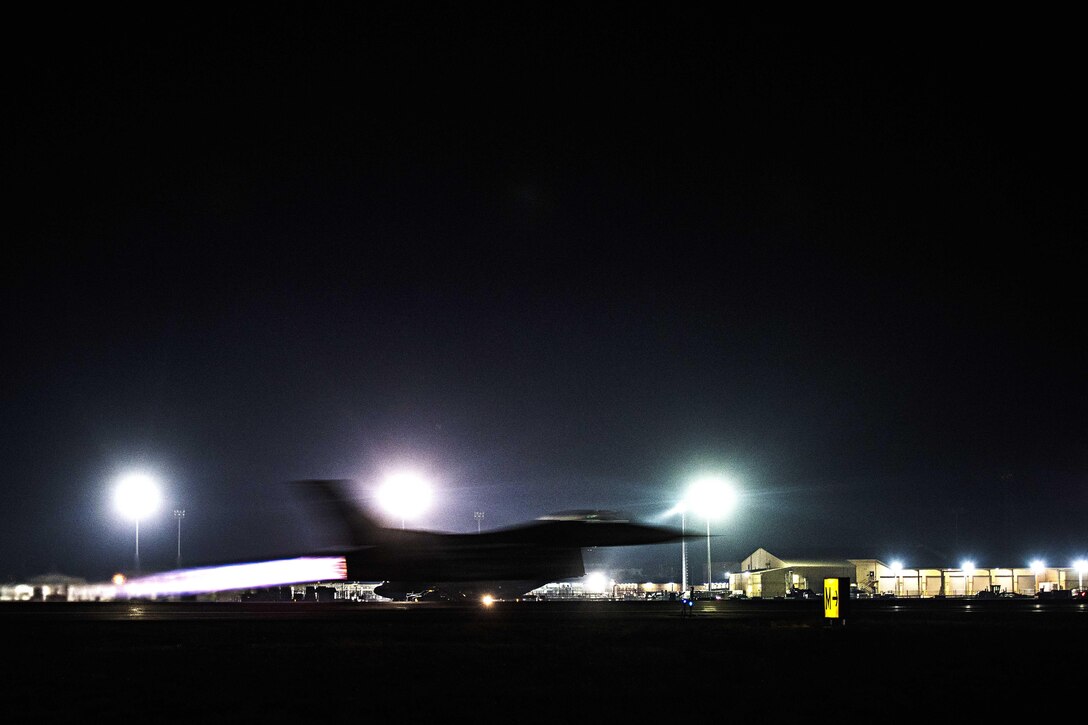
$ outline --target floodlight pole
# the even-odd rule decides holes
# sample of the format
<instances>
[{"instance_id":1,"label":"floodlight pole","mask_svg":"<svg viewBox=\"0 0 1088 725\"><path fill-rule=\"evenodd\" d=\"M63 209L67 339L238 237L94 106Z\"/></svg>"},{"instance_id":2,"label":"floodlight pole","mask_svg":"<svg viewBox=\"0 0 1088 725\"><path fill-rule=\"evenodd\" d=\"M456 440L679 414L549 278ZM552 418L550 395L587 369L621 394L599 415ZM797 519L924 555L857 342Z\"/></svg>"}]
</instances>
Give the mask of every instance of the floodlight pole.
<instances>
[{"instance_id":1,"label":"floodlight pole","mask_svg":"<svg viewBox=\"0 0 1088 725\"><path fill-rule=\"evenodd\" d=\"M178 509L174 511L174 516L177 521L177 555L176 564L177 568L181 568L181 528L182 520L185 516L185 509Z\"/></svg>"},{"instance_id":2,"label":"floodlight pole","mask_svg":"<svg viewBox=\"0 0 1088 725\"><path fill-rule=\"evenodd\" d=\"M712 591L712 581L711 548L710 520L708 516L706 523L707 531L707 553L708 569L707 573L708 585L707 583L708 596L713 596L708 593Z\"/></svg>"},{"instance_id":3,"label":"floodlight pole","mask_svg":"<svg viewBox=\"0 0 1088 725\"><path fill-rule=\"evenodd\" d=\"M686 544L686 512L681 510L682 532L682 585L681 593L688 590L688 568Z\"/></svg>"},{"instance_id":4,"label":"floodlight pole","mask_svg":"<svg viewBox=\"0 0 1088 725\"><path fill-rule=\"evenodd\" d=\"M138 517L135 521L135 571L140 572L139 538L139 520Z\"/></svg>"},{"instance_id":5,"label":"floodlight pole","mask_svg":"<svg viewBox=\"0 0 1088 725\"><path fill-rule=\"evenodd\" d=\"M478 533L481 533L481 522L484 517L484 512L480 511L476 511L478 512L474 512L474 517L477 523Z\"/></svg>"}]
</instances>

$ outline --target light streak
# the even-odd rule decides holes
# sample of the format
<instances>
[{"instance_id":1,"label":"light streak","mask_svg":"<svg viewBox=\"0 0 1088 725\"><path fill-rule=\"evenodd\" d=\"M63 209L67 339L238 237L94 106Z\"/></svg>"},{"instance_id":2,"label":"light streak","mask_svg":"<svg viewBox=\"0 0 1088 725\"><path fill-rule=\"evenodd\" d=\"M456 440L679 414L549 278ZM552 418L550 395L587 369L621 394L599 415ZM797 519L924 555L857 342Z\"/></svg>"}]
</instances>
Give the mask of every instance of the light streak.
<instances>
[{"instance_id":1,"label":"light streak","mask_svg":"<svg viewBox=\"0 0 1088 725\"><path fill-rule=\"evenodd\" d=\"M342 557L301 557L290 559L176 570L129 580L116 588L116 597L121 598L148 598L176 595L186 595L245 589L251 589L321 581L346 580L347 576L346 560Z\"/></svg>"}]
</instances>

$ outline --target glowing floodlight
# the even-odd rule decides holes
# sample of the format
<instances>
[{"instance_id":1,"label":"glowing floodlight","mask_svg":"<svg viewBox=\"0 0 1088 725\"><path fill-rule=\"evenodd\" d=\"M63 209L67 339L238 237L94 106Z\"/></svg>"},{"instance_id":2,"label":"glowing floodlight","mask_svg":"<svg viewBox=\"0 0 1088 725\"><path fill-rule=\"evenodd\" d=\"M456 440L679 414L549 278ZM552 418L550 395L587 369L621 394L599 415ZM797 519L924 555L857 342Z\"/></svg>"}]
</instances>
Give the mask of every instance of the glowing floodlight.
<instances>
[{"instance_id":1,"label":"glowing floodlight","mask_svg":"<svg viewBox=\"0 0 1088 725\"><path fill-rule=\"evenodd\" d=\"M896 596L899 596L900 582L903 569L903 565L901 561L895 560L890 565L891 574L895 577L894 584L894 588Z\"/></svg>"},{"instance_id":2,"label":"glowing floodlight","mask_svg":"<svg viewBox=\"0 0 1088 725\"><path fill-rule=\"evenodd\" d=\"M729 513L736 505L736 493L734 488L725 478L718 476L705 476L695 480L688 489L683 504L684 511L688 511L708 520L719 518Z\"/></svg>"},{"instance_id":3,"label":"glowing floodlight","mask_svg":"<svg viewBox=\"0 0 1088 725\"><path fill-rule=\"evenodd\" d=\"M1031 570L1035 577L1035 587L1036 591L1039 591L1039 576L1045 573L1046 570L1045 561L1037 559L1032 561L1030 565Z\"/></svg>"},{"instance_id":4,"label":"glowing floodlight","mask_svg":"<svg viewBox=\"0 0 1088 725\"><path fill-rule=\"evenodd\" d=\"M140 473L126 475L120 480L115 490L114 502L118 512L127 519L138 522L157 510L161 501L161 495L157 483L150 476Z\"/></svg>"},{"instance_id":5,"label":"glowing floodlight","mask_svg":"<svg viewBox=\"0 0 1088 725\"><path fill-rule=\"evenodd\" d=\"M975 565L973 561L967 560L960 565L963 573L964 583L964 594L965 596L970 594L970 584L976 570Z\"/></svg>"},{"instance_id":6,"label":"glowing floodlight","mask_svg":"<svg viewBox=\"0 0 1088 725\"><path fill-rule=\"evenodd\" d=\"M432 494L430 485L423 477L414 472L398 472L387 477L378 492L378 499L381 506L388 512L401 518L403 527L405 520L417 517L429 508Z\"/></svg>"}]
</instances>

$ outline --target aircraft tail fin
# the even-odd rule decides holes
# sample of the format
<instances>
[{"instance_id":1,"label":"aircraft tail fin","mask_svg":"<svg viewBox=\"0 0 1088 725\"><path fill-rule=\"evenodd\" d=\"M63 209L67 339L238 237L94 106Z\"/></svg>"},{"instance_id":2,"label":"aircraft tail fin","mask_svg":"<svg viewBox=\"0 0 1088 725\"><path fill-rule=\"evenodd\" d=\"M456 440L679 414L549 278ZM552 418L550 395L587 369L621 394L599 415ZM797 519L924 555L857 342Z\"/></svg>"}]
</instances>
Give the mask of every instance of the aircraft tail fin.
<instances>
[{"instance_id":1,"label":"aircraft tail fin","mask_svg":"<svg viewBox=\"0 0 1088 725\"><path fill-rule=\"evenodd\" d=\"M324 517L334 520L346 530L350 538L350 545L358 547L376 543L383 538L382 533L385 528L359 508L347 493L352 481L345 479L312 479L308 480L295 481L290 484L302 497L317 508Z\"/></svg>"}]
</instances>

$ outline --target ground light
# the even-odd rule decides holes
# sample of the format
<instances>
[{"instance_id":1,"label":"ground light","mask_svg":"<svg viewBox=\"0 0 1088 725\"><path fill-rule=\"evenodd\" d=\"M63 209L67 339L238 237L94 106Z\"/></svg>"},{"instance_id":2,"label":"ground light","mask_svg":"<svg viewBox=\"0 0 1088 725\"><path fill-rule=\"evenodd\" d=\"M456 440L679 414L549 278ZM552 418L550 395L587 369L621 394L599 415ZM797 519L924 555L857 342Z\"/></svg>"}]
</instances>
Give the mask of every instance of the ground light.
<instances>
[{"instance_id":1,"label":"ground light","mask_svg":"<svg viewBox=\"0 0 1088 725\"><path fill-rule=\"evenodd\" d=\"M969 595L969 578L973 577L975 572L975 564L971 561L964 561L962 567L964 578L964 594L965 596Z\"/></svg>"},{"instance_id":2,"label":"ground light","mask_svg":"<svg viewBox=\"0 0 1088 725\"><path fill-rule=\"evenodd\" d=\"M583 583L584 589L587 593L602 594L606 592L610 587L610 580L604 573L598 572L593 572L586 576Z\"/></svg>"},{"instance_id":3,"label":"ground light","mask_svg":"<svg viewBox=\"0 0 1088 725\"><path fill-rule=\"evenodd\" d=\"M1078 575L1078 589L1083 590L1084 586L1083 580L1086 572L1088 572L1088 560L1082 559L1078 559L1073 564L1073 566Z\"/></svg>"},{"instance_id":4,"label":"ground light","mask_svg":"<svg viewBox=\"0 0 1088 725\"><path fill-rule=\"evenodd\" d=\"M1039 576L1045 572L1046 568L1044 561L1037 559L1032 561L1030 565L1031 570L1035 578L1035 590L1037 594L1039 590L1039 584L1038 580Z\"/></svg>"},{"instance_id":5,"label":"ground light","mask_svg":"<svg viewBox=\"0 0 1088 725\"><path fill-rule=\"evenodd\" d=\"M895 579L895 593L897 597L900 592L900 579L903 569L903 562L896 560L890 564L890 569Z\"/></svg>"}]
</instances>

